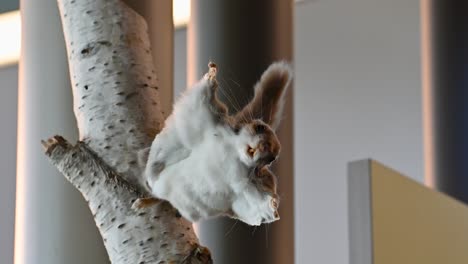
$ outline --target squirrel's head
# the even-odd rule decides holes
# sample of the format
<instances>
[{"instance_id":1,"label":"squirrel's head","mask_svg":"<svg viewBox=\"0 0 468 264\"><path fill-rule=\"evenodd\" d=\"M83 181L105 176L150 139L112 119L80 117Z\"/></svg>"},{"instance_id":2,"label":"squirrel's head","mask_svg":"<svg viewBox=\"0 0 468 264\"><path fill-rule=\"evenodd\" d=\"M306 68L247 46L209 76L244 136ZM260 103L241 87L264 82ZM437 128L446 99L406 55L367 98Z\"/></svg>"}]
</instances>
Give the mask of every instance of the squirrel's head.
<instances>
[{"instance_id":1,"label":"squirrel's head","mask_svg":"<svg viewBox=\"0 0 468 264\"><path fill-rule=\"evenodd\" d=\"M228 214L229 216L240 220L252 226L258 226L265 223L270 223L279 220L280 217L278 211L279 201L279 197L276 190L277 184L276 176L266 167L256 168L252 172L250 179L253 184L246 189L245 192L250 192L250 195L244 195L239 199L234 201L232 209ZM259 191L250 191L249 188L254 188Z\"/></svg>"}]
</instances>

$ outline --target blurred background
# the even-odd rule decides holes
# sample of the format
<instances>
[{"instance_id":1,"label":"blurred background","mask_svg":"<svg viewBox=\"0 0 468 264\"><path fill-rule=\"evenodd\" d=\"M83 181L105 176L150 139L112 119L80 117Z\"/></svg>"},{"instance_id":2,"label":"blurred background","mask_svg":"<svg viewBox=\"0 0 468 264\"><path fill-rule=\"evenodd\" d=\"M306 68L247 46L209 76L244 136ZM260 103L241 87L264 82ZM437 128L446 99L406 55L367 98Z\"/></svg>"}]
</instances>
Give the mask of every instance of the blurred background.
<instances>
[{"instance_id":1,"label":"blurred background","mask_svg":"<svg viewBox=\"0 0 468 264\"><path fill-rule=\"evenodd\" d=\"M292 59L295 75L290 107L285 118L291 132L284 144L292 153L281 156L285 163L291 164L290 175L278 175L285 185L282 217L289 224L275 234L273 223L270 238L262 226L260 235L252 234L258 249L276 255L268 263L319 263L340 264L349 262L347 180L347 163L354 160L372 157L396 169L420 182L424 181L423 149L421 15L420 0L304 0L289 3L292 7L291 28L283 31L289 39L292 53L284 58ZM0 117L1 131L0 192L0 264L12 264L14 257L15 216L16 186L17 164L18 90L21 22L19 12L19 0L1 0L0 5ZM189 70L190 56L190 1L175 0L173 8L175 28L173 35L173 85L175 98L199 72ZM52 51L45 51L50 57L40 66L46 68L57 59L63 61L59 68L66 65L64 44L55 0L42 0L35 4L31 1L22 1L21 5L32 5L41 13L51 17L48 23L39 26L42 36L56 43ZM38 121L43 127L36 137L45 138L63 131L51 125L50 116L43 114ZM46 255L59 256L63 242L54 239ZM68 91L64 104L69 106L69 124L73 125L71 98ZM37 159L54 171L42 155L38 141L30 144L37 144ZM58 264L72 262L27 262L18 257L16 263ZM240 69L233 66L229 70L233 80ZM249 63L251 54L245 54L242 63ZM52 177L64 182L60 186L68 185L58 174ZM61 199L61 194L54 194L52 189L51 198ZM98 261L88 260L75 263L103 263ZM37 223L47 222L47 215ZM67 71L63 69L64 79L68 78ZM205 58L200 58L202 65L206 65ZM64 235L65 241L74 235ZM198 5L203 5L203 1L194 1ZM75 193L72 199L81 199ZM84 213L87 207L80 204ZM45 72L43 78L51 78ZM68 135L76 133L76 127Z\"/></svg>"}]
</instances>

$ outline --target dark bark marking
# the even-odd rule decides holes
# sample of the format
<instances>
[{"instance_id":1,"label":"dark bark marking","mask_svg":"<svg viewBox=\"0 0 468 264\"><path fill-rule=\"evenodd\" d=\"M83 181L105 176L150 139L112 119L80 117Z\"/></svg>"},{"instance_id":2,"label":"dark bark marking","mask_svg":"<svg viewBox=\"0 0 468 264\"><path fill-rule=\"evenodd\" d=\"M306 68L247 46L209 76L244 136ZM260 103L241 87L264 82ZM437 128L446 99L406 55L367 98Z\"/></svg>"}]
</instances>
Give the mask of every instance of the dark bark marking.
<instances>
[{"instance_id":1,"label":"dark bark marking","mask_svg":"<svg viewBox=\"0 0 468 264\"><path fill-rule=\"evenodd\" d=\"M80 53L82 58L86 58L91 56L95 54L100 50L102 46L106 47L110 47L112 45L111 42L107 41L96 41L98 42L93 42L89 43L84 47L82 48Z\"/></svg>"},{"instance_id":2,"label":"dark bark marking","mask_svg":"<svg viewBox=\"0 0 468 264\"><path fill-rule=\"evenodd\" d=\"M139 93L135 92L131 92L133 93L128 93L130 94L126 95L125 99L128 100L137 95Z\"/></svg>"}]
</instances>

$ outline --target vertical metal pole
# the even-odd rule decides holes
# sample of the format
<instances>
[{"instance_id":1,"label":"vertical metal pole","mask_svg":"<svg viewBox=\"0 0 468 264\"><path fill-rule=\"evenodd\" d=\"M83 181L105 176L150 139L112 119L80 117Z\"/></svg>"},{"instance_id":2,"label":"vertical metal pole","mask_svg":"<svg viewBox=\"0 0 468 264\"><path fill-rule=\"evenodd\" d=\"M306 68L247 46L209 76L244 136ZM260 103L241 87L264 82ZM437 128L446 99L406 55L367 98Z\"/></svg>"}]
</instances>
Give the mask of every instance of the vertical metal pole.
<instances>
[{"instance_id":1,"label":"vertical metal pole","mask_svg":"<svg viewBox=\"0 0 468 264\"><path fill-rule=\"evenodd\" d=\"M241 108L253 95L253 86L271 62L282 59L292 61L292 18L293 4L292 0L260 0L256 1L242 0L193 0L191 7L191 18L188 30L188 84L192 84L204 74L209 60L216 62L220 71L218 79L222 90L219 94L221 99L229 105L232 113ZM292 140L292 93L289 92L284 121L279 134L283 146L280 160L275 168L280 179L279 188L283 199L280 208L281 220L268 226L255 228L227 219L210 220L199 224L198 228L202 243L211 249L215 262L225 264L236 263L294 263L293 195Z\"/></svg>"},{"instance_id":2,"label":"vertical metal pole","mask_svg":"<svg viewBox=\"0 0 468 264\"><path fill-rule=\"evenodd\" d=\"M73 109L72 94L65 50L65 45L56 0L21 0L22 34L22 47L19 70L18 120L16 213L15 228L15 264L45 263L52 264L109 263L108 257L90 211L84 199L47 160L41 147L40 140L45 139L56 133L60 134L71 140L76 140L78 136Z\"/></svg>"},{"instance_id":3,"label":"vertical metal pole","mask_svg":"<svg viewBox=\"0 0 468 264\"><path fill-rule=\"evenodd\" d=\"M421 0L422 14L423 83L425 134L425 157L427 182L439 190L467 203L468 203L468 2L451 0L444 1L436 0Z\"/></svg>"}]
</instances>

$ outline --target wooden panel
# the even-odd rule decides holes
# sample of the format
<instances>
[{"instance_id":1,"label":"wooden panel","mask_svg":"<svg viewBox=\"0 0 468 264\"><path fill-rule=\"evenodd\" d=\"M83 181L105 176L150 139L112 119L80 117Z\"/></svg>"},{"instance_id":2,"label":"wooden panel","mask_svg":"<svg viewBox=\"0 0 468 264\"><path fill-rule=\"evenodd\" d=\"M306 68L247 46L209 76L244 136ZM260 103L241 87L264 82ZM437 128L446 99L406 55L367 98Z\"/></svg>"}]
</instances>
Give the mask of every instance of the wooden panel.
<instances>
[{"instance_id":1,"label":"wooden panel","mask_svg":"<svg viewBox=\"0 0 468 264\"><path fill-rule=\"evenodd\" d=\"M371 160L371 196L373 259L373 264L455 264L468 264L468 207L461 203L445 195L429 189L376 162Z\"/></svg>"}]
</instances>

